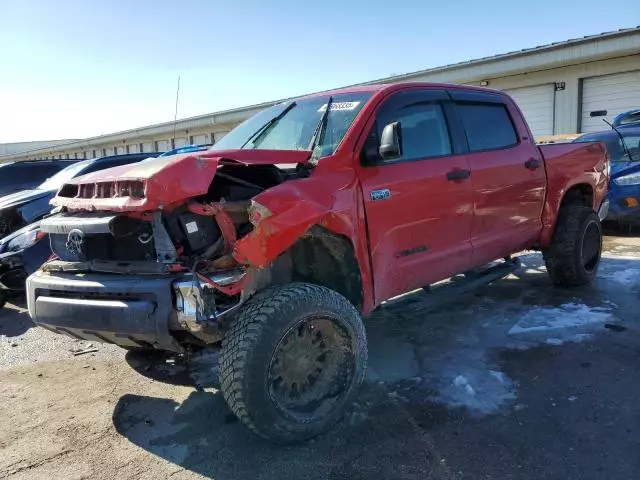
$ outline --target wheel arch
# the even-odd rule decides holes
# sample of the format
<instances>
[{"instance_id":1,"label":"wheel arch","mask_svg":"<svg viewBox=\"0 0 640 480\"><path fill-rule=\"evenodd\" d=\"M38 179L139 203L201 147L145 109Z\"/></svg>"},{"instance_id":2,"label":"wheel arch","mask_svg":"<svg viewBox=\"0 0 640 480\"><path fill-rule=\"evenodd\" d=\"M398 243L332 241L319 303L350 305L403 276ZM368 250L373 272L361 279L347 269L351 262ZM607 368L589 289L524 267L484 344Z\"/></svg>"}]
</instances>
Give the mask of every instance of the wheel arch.
<instances>
[{"instance_id":1,"label":"wheel arch","mask_svg":"<svg viewBox=\"0 0 640 480\"><path fill-rule=\"evenodd\" d=\"M571 205L584 205L596 210L596 197L593 185L587 181L579 180L560 191L555 195L548 195L545 203L543 215L543 227L540 238L539 247L544 248L551 242L557 223L561 209Z\"/></svg>"},{"instance_id":2,"label":"wheel arch","mask_svg":"<svg viewBox=\"0 0 640 480\"><path fill-rule=\"evenodd\" d=\"M314 225L291 246L286 253L290 257L291 277L292 281L311 283L326 287L341 294L357 309L361 311L364 304L363 278L354 246L350 239L318 225Z\"/></svg>"}]
</instances>

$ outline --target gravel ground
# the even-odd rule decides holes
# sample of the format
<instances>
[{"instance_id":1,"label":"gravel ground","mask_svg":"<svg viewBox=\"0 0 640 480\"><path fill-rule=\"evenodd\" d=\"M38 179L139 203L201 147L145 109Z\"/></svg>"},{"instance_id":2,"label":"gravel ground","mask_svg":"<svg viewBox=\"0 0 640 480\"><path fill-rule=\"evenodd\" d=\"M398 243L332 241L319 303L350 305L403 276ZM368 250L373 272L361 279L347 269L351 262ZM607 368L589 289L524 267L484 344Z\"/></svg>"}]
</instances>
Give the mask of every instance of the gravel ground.
<instances>
[{"instance_id":1,"label":"gravel ground","mask_svg":"<svg viewBox=\"0 0 640 480\"><path fill-rule=\"evenodd\" d=\"M370 365L363 391L345 419L333 431L307 444L283 448L260 441L239 424L226 406L218 390L216 352L203 352L188 367L166 356L142 357L111 346L77 341L33 327L22 307L11 305L0 313L0 478L25 479L213 478L218 479L513 479L565 479L638 478L640 440L640 320L636 314L640 289L640 238L607 237L606 252L595 286L578 290L557 290L549 284L539 254L524 255L522 270L438 310L426 311L420 301L403 310L379 311L366 321L370 347Z\"/></svg>"}]
</instances>

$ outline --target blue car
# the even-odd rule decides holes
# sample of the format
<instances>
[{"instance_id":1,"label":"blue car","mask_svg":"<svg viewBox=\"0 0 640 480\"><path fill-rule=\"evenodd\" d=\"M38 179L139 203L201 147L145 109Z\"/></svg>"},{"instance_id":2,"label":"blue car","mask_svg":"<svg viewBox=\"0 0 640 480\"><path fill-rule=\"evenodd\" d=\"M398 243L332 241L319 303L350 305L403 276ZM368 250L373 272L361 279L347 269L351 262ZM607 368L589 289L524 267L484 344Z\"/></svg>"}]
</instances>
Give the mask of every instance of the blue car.
<instances>
[{"instance_id":1,"label":"blue car","mask_svg":"<svg viewBox=\"0 0 640 480\"><path fill-rule=\"evenodd\" d=\"M609 201L609 210L606 220L630 225L635 224L640 224L640 109L621 114L614 118L612 124L618 131L612 129L604 131L585 134L573 141L578 142L601 141L606 145L611 163L611 177L607 197ZM620 137L624 137L624 146Z\"/></svg>"},{"instance_id":2,"label":"blue car","mask_svg":"<svg viewBox=\"0 0 640 480\"><path fill-rule=\"evenodd\" d=\"M189 145L176 148L165 152L158 156L163 157L179 154L189 153L208 150L213 144L203 144L201 145Z\"/></svg>"}]
</instances>

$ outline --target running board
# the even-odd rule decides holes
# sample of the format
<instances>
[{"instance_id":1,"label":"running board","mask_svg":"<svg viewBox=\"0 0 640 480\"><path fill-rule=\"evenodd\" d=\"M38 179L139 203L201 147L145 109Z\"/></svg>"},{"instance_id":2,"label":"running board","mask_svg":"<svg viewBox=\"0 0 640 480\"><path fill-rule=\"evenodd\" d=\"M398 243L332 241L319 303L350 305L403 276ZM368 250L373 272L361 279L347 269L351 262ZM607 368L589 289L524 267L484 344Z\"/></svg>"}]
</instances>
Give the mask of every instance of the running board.
<instances>
[{"instance_id":1,"label":"running board","mask_svg":"<svg viewBox=\"0 0 640 480\"><path fill-rule=\"evenodd\" d=\"M505 258L504 262L498 263L482 269L465 273L462 277L458 276L453 277L447 281L428 286L416 291L392 299L382 304L376 311L387 313L402 312L409 310L429 311L456 300L462 295L483 286L503 278L519 269L521 265L518 258Z\"/></svg>"}]
</instances>

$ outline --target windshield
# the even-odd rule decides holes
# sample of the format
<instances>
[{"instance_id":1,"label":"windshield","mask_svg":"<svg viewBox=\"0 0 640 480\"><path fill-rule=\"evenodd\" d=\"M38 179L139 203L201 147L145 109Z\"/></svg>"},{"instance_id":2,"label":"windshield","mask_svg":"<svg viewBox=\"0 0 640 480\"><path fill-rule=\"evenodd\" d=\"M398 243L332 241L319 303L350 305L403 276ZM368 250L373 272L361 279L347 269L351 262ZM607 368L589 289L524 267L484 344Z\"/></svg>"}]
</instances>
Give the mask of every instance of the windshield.
<instances>
[{"instance_id":1,"label":"windshield","mask_svg":"<svg viewBox=\"0 0 640 480\"><path fill-rule=\"evenodd\" d=\"M307 150L330 97L327 95L298 100L294 102L286 102L275 105L260 112L239 125L211 148L212 151L235 149L298 150ZM318 158L333 154L356 117L372 94L370 91L360 93L334 94L323 137L314 150L313 157ZM265 125L283 113L287 109L289 110L265 129Z\"/></svg>"},{"instance_id":2,"label":"windshield","mask_svg":"<svg viewBox=\"0 0 640 480\"><path fill-rule=\"evenodd\" d=\"M63 169L43 182L37 189L50 191L51 190L57 190L65 183L76 176L83 171L95 161L93 160L86 160L81 162L75 163Z\"/></svg>"},{"instance_id":3,"label":"windshield","mask_svg":"<svg viewBox=\"0 0 640 480\"><path fill-rule=\"evenodd\" d=\"M614 131L610 132L602 132L583 135L574 141L577 143L597 141L601 141L605 144L611 160L613 162L640 161L640 132L629 133L621 132L632 158L629 158L625 151L620 138Z\"/></svg>"}]
</instances>

